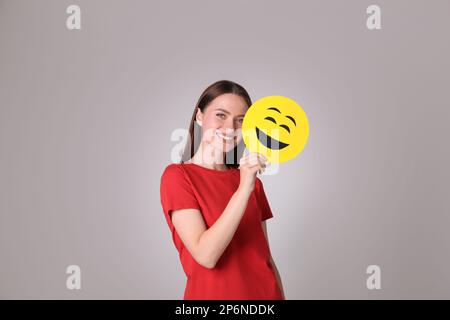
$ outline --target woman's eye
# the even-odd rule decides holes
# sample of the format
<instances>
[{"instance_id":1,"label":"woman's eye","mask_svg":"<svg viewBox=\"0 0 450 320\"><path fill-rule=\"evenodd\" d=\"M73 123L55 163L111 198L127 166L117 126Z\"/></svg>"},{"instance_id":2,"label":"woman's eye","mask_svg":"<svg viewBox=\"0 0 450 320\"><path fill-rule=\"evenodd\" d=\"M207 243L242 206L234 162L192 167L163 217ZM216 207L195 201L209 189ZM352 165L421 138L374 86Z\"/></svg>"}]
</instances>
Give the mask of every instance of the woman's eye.
<instances>
[{"instance_id":1,"label":"woman's eye","mask_svg":"<svg viewBox=\"0 0 450 320\"><path fill-rule=\"evenodd\" d=\"M221 113L218 113L217 116L222 119L225 118L225 114Z\"/></svg>"}]
</instances>

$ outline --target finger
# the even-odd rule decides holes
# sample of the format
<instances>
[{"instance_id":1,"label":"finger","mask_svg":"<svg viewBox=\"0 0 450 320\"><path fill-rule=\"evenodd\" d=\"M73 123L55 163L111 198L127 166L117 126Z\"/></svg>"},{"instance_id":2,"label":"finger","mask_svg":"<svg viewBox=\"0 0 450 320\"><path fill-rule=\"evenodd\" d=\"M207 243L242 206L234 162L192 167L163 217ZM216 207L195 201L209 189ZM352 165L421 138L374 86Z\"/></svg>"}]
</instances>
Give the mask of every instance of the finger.
<instances>
[{"instance_id":1,"label":"finger","mask_svg":"<svg viewBox=\"0 0 450 320\"><path fill-rule=\"evenodd\" d=\"M248 156L243 156L240 160L240 164L244 164L248 163Z\"/></svg>"},{"instance_id":2,"label":"finger","mask_svg":"<svg viewBox=\"0 0 450 320\"><path fill-rule=\"evenodd\" d=\"M250 164L255 165L259 165L263 167L266 167L266 162L265 162L259 158L253 158L255 159L251 159Z\"/></svg>"},{"instance_id":3,"label":"finger","mask_svg":"<svg viewBox=\"0 0 450 320\"><path fill-rule=\"evenodd\" d=\"M258 164L255 165L248 166L248 167L252 172L256 172L262 169L263 170L265 170L265 168Z\"/></svg>"},{"instance_id":4,"label":"finger","mask_svg":"<svg viewBox=\"0 0 450 320\"><path fill-rule=\"evenodd\" d=\"M260 154L256 154L255 157L260 163L265 164L269 161L267 159L264 155Z\"/></svg>"},{"instance_id":5,"label":"finger","mask_svg":"<svg viewBox=\"0 0 450 320\"><path fill-rule=\"evenodd\" d=\"M264 167L260 167L262 168L258 170L258 172L259 174L263 174L265 170L265 168Z\"/></svg>"},{"instance_id":6,"label":"finger","mask_svg":"<svg viewBox=\"0 0 450 320\"><path fill-rule=\"evenodd\" d=\"M258 154L258 156L263 163L267 163L268 161L268 160L264 155L260 154Z\"/></svg>"},{"instance_id":7,"label":"finger","mask_svg":"<svg viewBox=\"0 0 450 320\"><path fill-rule=\"evenodd\" d=\"M266 157L264 155L256 153L254 153L248 157L250 158L248 159L252 159L254 162L256 159L262 163L267 163L268 161Z\"/></svg>"},{"instance_id":8,"label":"finger","mask_svg":"<svg viewBox=\"0 0 450 320\"><path fill-rule=\"evenodd\" d=\"M262 163L262 162L258 156L257 154L252 154L254 155L249 156L248 161L253 164Z\"/></svg>"},{"instance_id":9,"label":"finger","mask_svg":"<svg viewBox=\"0 0 450 320\"><path fill-rule=\"evenodd\" d=\"M259 174L263 174L265 170L265 168L262 168L259 170L258 171Z\"/></svg>"},{"instance_id":10,"label":"finger","mask_svg":"<svg viewBox=\"0 0 450 320\"><path fill-rule=\"evenodd\" d=\"M259 164L258 160L254 158L250 158L249 160L248 158L248 164L252 166L254 165L258 165Z\"/></svg>"}]
</instances>

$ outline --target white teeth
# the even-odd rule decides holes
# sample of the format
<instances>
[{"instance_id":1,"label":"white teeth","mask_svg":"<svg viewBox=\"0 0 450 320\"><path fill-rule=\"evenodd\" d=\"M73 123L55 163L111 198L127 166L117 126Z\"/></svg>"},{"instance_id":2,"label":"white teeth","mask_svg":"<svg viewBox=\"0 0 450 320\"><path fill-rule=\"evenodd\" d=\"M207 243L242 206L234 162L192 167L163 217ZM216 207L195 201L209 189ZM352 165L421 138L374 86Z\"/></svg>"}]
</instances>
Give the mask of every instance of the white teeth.
<instances>
[{"instance_id":1,"label":"white teeth","mask_svg":"<svg viewBox=\"0 0 450 320\"><path fill-rule=\"evenodd\" d=\"M229 141L234 139L234 136L228 136L224 135L219 132L216 132L216 135L221 138L225 140Z\"/></svg>"}]
</instances>

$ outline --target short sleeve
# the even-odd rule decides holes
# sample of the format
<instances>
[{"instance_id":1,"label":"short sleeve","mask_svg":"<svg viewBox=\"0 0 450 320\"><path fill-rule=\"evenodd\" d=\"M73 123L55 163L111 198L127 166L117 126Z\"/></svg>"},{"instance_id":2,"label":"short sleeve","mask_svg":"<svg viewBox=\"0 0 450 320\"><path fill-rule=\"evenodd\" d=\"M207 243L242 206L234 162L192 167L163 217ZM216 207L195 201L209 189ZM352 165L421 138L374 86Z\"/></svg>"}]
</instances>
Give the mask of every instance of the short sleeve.
<instances>
[{"instance_id":1,"label":"short sleeve","mask_svg":"<svg viewBox=\"0 0 450 320\"><path fill-rule=\"evenodd\" d=\"M193 188L184 171L178 164L170 164L164 171L161 177L160 186L161 205L168 219L172 211L180 209L201 209L195 196Z\"/></svg>"},{"instance_id":2,"label":"short sleeve","mask_svg":"<svg viewBox=\"0 0 450 320\"><path fill-rule=\"evenodd\" d=\"M272 218L273 216L267 197L266 197L262 181L257 177L257 181L258 181L257 185L258 185L257 189L258 193L258 200L261 211L261 221L263 221Z\"/></svg>"}]
</instances>

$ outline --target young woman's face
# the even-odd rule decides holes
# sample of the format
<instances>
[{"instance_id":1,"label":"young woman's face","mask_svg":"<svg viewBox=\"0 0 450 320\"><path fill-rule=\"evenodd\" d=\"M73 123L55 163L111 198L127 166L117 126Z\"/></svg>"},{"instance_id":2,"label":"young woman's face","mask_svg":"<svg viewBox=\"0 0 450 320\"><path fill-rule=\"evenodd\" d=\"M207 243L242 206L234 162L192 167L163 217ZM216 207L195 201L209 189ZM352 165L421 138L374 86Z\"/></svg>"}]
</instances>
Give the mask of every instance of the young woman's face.
<instances>
[{"instance_id":1,"label":"young woman's face","mask_svg":"<svg viewBox=\"0 0 450 320\"><path fill-rule=\"evenodd\" d=\"M209 105L205 108L203 114L198 108L197 115L197 122L201 124L202 128L202 141L207 144L211 145L215 149L223 152L227 152L233 149L242 139L241 129L244 116L248 108L248 107L244 99L238 95L230 93L226 93L219 96L212 100Z\"/></svg>"}]
</instances>

